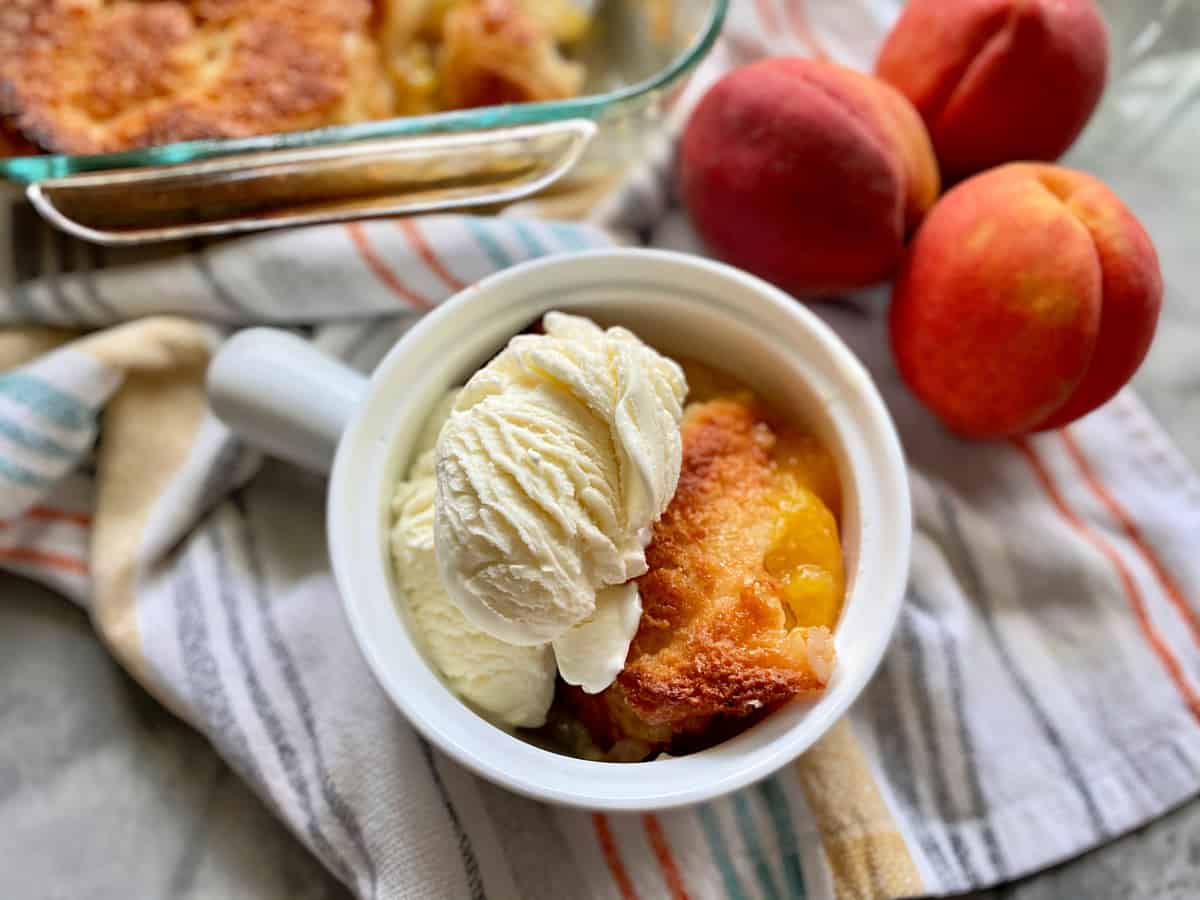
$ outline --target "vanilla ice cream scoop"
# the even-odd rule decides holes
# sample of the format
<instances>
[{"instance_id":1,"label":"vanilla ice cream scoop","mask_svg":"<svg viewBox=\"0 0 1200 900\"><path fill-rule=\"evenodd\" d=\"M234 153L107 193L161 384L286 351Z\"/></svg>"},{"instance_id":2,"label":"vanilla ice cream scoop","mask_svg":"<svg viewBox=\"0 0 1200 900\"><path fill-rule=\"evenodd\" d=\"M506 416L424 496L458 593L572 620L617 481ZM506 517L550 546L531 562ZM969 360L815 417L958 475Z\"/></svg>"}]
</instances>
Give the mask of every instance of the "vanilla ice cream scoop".
<instances>
[{"instance_id":1,"label":"vanilla ice cream scoop","mask_svg":"<svg viewBox=\"0 0 1200 900\"><path fill-rule=\"evenodd\" d=\"M453 401L453 393L430 417L408 480L398 484L393 501L394 526L390 536L397 580L420 644L451 688L485 715L507 726L537 727L543 724L554 694L556 662L550 646L515 646L501 641L473 626L450 600L438 575L434 542L434 507L435 481L432 445Z\"/></svg>"},{"instance_id":2,"label":"vanilla ice cream scoop","mask_svg":"<svg viewBox=\"0 0 1200 900\"><path fill-rule=\"evenodd\" d=\"M641 611L635 587L606 591L647 571L644 551L653 527L675 493L681 464L680 418L687 387L682 369L621 327L604 330L585 318L552 312L544 317L544 335L519 335L463 388L436 444L436 550L442 581L453 602L473 625L503 641L524 646L554 642L563 679L595 691L609 684L621 667Z\"/></svg>"}]
</instances>

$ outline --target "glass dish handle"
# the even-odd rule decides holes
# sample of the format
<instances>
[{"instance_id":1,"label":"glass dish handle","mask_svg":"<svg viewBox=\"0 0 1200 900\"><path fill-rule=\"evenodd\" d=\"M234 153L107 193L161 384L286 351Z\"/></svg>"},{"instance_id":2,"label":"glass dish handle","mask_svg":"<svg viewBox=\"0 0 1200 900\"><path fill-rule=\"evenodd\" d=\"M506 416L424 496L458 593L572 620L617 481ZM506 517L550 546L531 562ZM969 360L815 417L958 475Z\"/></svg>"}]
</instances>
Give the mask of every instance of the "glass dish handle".
<instances>
[{"instance_id":1,"label":"glass dish handle","mask_svg":"<svg viewBox=\"0 0 1200 900\"><path fill-rule=\"evenodd\" d=\"M30 202L50 224L81 239L107 245L127 245L380 216L396 216L512 202L539 192L570 171L597 132L596 123L583 118L482 131L368 140L341 145L258 152L178 165L84 173L38 181L25 188Z\"/></svg>"}]
</instances>

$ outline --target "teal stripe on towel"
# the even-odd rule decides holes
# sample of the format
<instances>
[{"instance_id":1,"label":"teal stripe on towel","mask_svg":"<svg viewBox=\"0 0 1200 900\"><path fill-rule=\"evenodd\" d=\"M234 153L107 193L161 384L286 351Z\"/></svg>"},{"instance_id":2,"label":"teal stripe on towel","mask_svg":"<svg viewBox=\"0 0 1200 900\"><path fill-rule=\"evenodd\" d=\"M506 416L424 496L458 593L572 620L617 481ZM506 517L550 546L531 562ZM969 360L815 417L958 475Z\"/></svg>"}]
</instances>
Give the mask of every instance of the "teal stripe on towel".
<instances>
[{"instance_id":1,"label":"teal stripe on towel","mask_svg":"<svg viewBox=\"0 0 1200 900\"><path fill-rule=\"evenodd\" d=\"M93 412L89 407L76 398L62 391L44 379L29 372L13 372L0 377L0 393L25 406L43 418L63 428L75 430L87 427L93 422Z\"/></svg>"},{"instance_id":2,"label":"teal stripe on towel","mask_svg":"<svg viewBox=\"0 0 1200 900\"><path fill-rule=\"evenodd\" d=\"M755 872L763 894L770 900L780 900L780 896L772 874L770 864L764 852L757 827L751 811L748 799L749 790L744 790L733 794L732 799L735 814L744 844L753 862Z\"/></svg>"},{"instance_id":3,"label":"teal stripe on towel","mask_svg":"<svg viewBox=\"0 0 1200 900\"><path fill-rule=\"evenodd\" d=\"M476 242L496 267L502 269L514 265L514 260L504 249L479 219L469 217L465 220L468 228Z\"/></svg>"},{"instance_id":4,"label":"teal stripe on towel","mask_svg":"<svg viewBox=\"0 0 1200 900\"><path fill-rule=\"evenodd\" d=\"M61 444L47 436L28 429L17 423L0 417L0 436L6 437L13 443L32 451L59 458L70 458L77 455L77 451Z\"/></svg>"},{"instance_id":5,"label":"teal stripe on towel","mask_svg":"<svg viewBox=\"0 0 1200 900\"><path fill-rule=\"evenodd\" d=\"M41 475L0 456L0 479L6 479L11 482L34 488L44 488L49 487L50 481Z\"/></svg>"},{"instance_id":6,"label":"teal stripe on towel","mask_svg":"<svg viewBox=\"0 0 1200 900\"><path fill-rule=\"evenodd\" d=\"M733 865L722 833L717 814L710 803L695 807L710 851L721 875L727 897L731 900L746 900L747 896L743 889Z\"/></svg>"},{"instance_id":7,"label":"teal stripe on towel","mask_svg":"<svg viewBox=\"0 0 1200 900\"><path fill-rule=\"evenodd\" d=\"M510 223L519 239L530 257L537 257L547 255L547 249L534 232L532 227L525 221L514 219Z\"/></svg>"},{"instance_id":8,"label":"teal stripe on towel","mask_svg":"<svg viewBox=\"0 0 1200 900\"><path fill-rule=\"evenodd\" d=\"M788 896L797 900L803 900L807 895L804 876L800 856L800 850L786 794L776 775L756 786L765 802L776 832L779 850L782 857L783 870L788 887Z\"/></svg>"},{"instance_id":9,"label":"teal stripe on towel","mask_svg":"<svg viewBox=\"0 0 1200 900\"><path fill-rule=\"evenodd\" d=\"M587 249L595 243L588 232L581 226L559 223L550 223L550 228L557 238L570 250L578 251Z\"/></svg>"}]
</instances>

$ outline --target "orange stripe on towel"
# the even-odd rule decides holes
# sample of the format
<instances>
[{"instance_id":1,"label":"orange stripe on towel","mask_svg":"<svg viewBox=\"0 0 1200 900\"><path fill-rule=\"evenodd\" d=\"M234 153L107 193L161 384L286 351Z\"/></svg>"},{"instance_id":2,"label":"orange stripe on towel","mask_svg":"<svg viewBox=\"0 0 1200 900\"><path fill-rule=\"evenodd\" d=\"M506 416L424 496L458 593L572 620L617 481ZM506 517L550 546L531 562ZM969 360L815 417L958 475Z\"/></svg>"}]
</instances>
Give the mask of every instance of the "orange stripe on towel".
<instances>
[{"instance_id":1,"label":"orange stripe on towel","mask_svg":"<svg viewBox=\"0 0 1200 900\"><path fill-rule=\"evenodd\" d=\"M646 833L667 885L672 900L688 900L688 894L685 887L658 818L653 814L644 814L643 823Z\"/></svg>"},{"instance_id":2,"label":"orange stripe on towel","mask_svg":"<svg viewBox=\"0 0 1200 900\"><path fill-rule=\"evenodd\" d=\"M830 60L829 54L824 50L810 24L807 11L807 0L785 0L792 30L808 52L814 59L826 62Z\"/></svg>"},{"instance_id":3,"label":"orange stripe on towel","mask_svg":"<svg viewBox=\"0 0 1200 900\"><path fill-rule=\"evenodd\" d=\"M757 14L765 30L769 34L777 34L781 27L780 21L778 17L772 0L755 0L755 5Z\"/></svg>"},{"instance_id":4,"label":"orange stripe on towel","mask_svg":"<svg viewBox=\"0 0 1200 900\"><path fill-rule=\"evenodd\" d=\"M612 835L607 815L600 813L592 813L592 821L596 836L604 856L606 863L623 900L637 900L637 894L627 871L624 866Z\"/></svg>"},{"instance_id":5,"label":"orange stripe on towel","mask_svg":"<svg viewBox=\"0 0 1200 900\"><path fill-rule=\"evenodd\" d=\"M91 525L91 516L86 513L67 510L56 509L39 505L35 505L24 512L17 520L0 520L0 529L10 526L24 519L43 521L58 521L69 522L85 528Z\"/></svg>"},{"instance_id":6,"label":"orange stripe on towel","mask_svg":"<svg viewBox=\"0 0 1200 900\"><path fill-rule=\"evenodd\" d=\"M1117 522L1150 568L1163 591L1186 623L1194 641L1200 646L1200 618L1186 599L1182 590L1167 571L1132 519L1099 478L1081 450L1077 442L1067 429L1061 429L1059 435L1067 452L1079 469L1087 485Z\"/></svg>"},{"instance_id":7,"label":"orange stripe on towel","mask_svg":"<svg viewBox=\"0 0 1200 900\"><path fill-rule=\"evenodd\" d=\"M432 272L447 286L453 291L458 291L465 288L466 284L451 273L438 257L435 252L422 233L415 221L411 219L400 219L395 222L414 250L421 258Z\"/></svg>"},{"instance_id":8,"label":"orange stripe on towel","mask_svg":"<svg viewBox=\"0 0 1200 900\"><path fill-rule=\"evenodd\" d=\"M1200 722L1200 699L1189 684L1178 661L1150 619L1141 593L1127 566L1114 547L1096 532L1090 529L1084 521L1066 505L1048 470L1031 445L1024 439L1014 439L1012 443L1030 465L1043 489L1059 514L1079 535L1109 560L1116 570L1144 638L1158 658L1195 718Z\"/></svg>"},{"instance_id":9,"label":"orange stripe on towel","mask_svg":"<svg viewBox=\"0 0 1200 900\"><path fill-rule=\"evenodd\" d=\"M365 232L359 223L353 222L344 226L353 244L366 265L379 280L407 304L421 311L432 309L433 305L430 301L409 289L379 257L372 248Z\"/></svg>"},{"instance_id":10,"label":"orange stripe on towel","mask_svg":"<svg viewBox=\"0 0 1200 900\"><path fill-rule=\"evenodd\" d=\"M82 527L87 527L91 525L92 518L88 513L60 509L56 509L39 505L35 505L25 512L25 517L45 521L64 521L73 523Z\"/></svg>"},{"instance_id":11,"label":"orange stripe on towel","mask_svg":"<svg viewBox=\"0 0 1200 900\"><path fill-rule=\"evenodd\" d=\"M86 562L78 558L57 554L49 553L25 547L0 548L0 561L8 561L40 566L74 574L87 574L88 567Z\"/></svg>"}]
</instances>

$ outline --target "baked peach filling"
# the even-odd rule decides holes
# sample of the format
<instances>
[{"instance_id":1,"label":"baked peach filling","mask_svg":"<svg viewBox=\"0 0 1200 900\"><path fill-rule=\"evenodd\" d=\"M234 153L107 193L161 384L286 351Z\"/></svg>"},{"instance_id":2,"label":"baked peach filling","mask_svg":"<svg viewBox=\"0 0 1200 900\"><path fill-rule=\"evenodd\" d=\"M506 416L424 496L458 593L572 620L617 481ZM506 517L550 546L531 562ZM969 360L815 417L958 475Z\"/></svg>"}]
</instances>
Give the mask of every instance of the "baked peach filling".
<instances>
[{"instance_id":1,"label":"baked peach filling","mask_svg":"<svg viewBox=\"0 0 1200 900\"><path fill-rule=\"evenodd\" d=\"M554 714L560 743L588 758L637 761L664 749L677 754L701 749L732 736L792 698L819 695L831 677L837 657L832 633L841 611L846 580L836 511L841 507L840 485L833 457L817 438L778 416L749 391L716 373L687 367L691 401L681 423L682 463L678 487L646 550L648 571L638 579L643 616L616 683L595 696L561 684Z\"/></svg>"},{"instance_id":2,"label":"baked peach filling","mask_svg":"<svg viewBox=\"0 0 1200 900\"><path fill-rule=\"evenodd\" d=\"M833 628L840 614L844 593L844 568L837 521L831 510L840 507L840 490L832 457L814 438L806 436L789 436L778 442L772 454L776 468L773 488L778 514L770 545L764 557L764 567L767 573L779 580L782 598L787 602L788 626Z\"/></svg>"}]
</instances>

